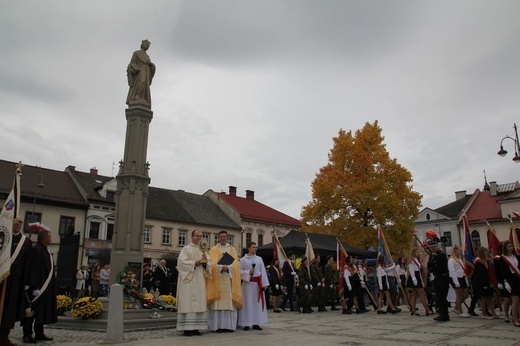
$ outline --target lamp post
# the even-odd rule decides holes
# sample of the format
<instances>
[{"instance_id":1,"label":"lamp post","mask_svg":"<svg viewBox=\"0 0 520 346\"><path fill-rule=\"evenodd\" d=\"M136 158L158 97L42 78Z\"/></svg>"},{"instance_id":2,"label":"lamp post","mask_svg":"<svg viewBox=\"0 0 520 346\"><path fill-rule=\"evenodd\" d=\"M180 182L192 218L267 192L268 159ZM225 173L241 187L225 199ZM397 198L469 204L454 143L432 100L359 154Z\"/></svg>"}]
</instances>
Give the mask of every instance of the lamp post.
<instances>
[{"instance_id":1,"label":"lamp post","mask_svg":"<svg viewBox=\"0 0 520 346\"><path fill-rule=\"evenodd\" d=\"M502 157L503 157L508 153L503 147L503 140L507 139L514 140L514 145L515 155L512 160L516 163L520 163L520 146L518 134L517 127L516 123L514 123L514 128L515 136L514 138L507 135L503 138L502 139L500 143L500 149L497 154Z\"/></svg>"},{"instance_id":2,"label":"lamp post","mask_svg":"<svg viewBox=\"0 0 520 346\"><path fill-rule=\"evenodd\" d=\"M43 173L42 175L41 170L40 168L38 172L39 174L37 186L38 188L42 189L46 186L45 185L43 182ZM36 196L36 191L34 191L33 202L32 214L31 216L32 222L36 222L34 218L35 214ZM29 238L31 238L32 232L29 232Z\"/></svg>"}]
</instances>

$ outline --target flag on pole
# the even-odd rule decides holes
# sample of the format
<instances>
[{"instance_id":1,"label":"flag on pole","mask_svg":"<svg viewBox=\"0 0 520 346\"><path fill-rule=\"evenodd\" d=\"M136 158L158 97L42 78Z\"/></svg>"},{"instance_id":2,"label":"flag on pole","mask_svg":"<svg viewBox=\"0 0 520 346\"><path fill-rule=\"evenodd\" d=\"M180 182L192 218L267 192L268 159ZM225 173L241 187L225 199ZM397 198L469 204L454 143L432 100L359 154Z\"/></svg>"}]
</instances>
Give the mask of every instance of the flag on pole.
<instances>
[{"instance_id":1,"label":"flag on pole","mask_svg":"<svg viewBox=\"0 0 520 346\"><path fill-rule=\"evenodd\" d=\"M337 240L337 251L338 255L337 259L339 274L339 296L343 298L344 282L344 268L346 263L346 259L348 255L346 251L338 238Z\"/></svg>"},{"instance_id":2,"label":"flag on pole","mask_svg":"<svg viewBox=\"0 0 520 346\"><path fill-rule=\"evenodd\" d=\"M381 226L379 224L378 231L378 254L383 254L385 258L385 264L392 264L393 262L389 248L384 237L383 231Z\"/></svg>"},{"instance_id":3,"label":"flag on pole","mask_svg":"<svg viewBox=\"0 0 520 346\"><path fill-rule=\"evenodd\" d=\"M499 255L499 240L496 233L495 229L485 219L485 221L488 226L487 236L489 251L492 258ZM498 288L498 282L495 267L494 265L488 265L488 271L489 277L493 287Z\"/></svg>"},{"instance_id":4,"label":"flag on pole","mask_svg":"<svg viewBox=\"0 0 520 346\"><path fill-rule=\"evenodd\" d=\"M492 256L493 257L498 255L499 251L499 244L500 242L497 236L495 229L486 221L487 226L488 224L487 238L488 242L489 250Z\"/></svg>"},{"instance_id":5,"label":"flag on pole","mask_svg":"<svg viewBox=\"0 0 520 346\"><path fill-rule=\"evenodd\" d=\"M283 264L287 258L287 256L279 240L277 235L274 236L273 247L273 258L279 260L279 267L282 268Z\"/></svg>"},{"instance_id":6,"label":"flag on pole","mask_svg":"<svg viewBox=\"0 0 520 346\"><path fill-rule=\"evenodd\" d=\"M311 243L309 238L307 237L307 233L306 236L306 248L305 255L307 258L309 262L309 265L307 266L310 276L310 266L313 261L314 261L315 257L314 251Z\"/></svg>"},{"instance_id":7,"label":"flag on pole","mask_svg":"<svg viewBox=\"0 0 520 346\"><path fill-rule=\"evenodd\" d=\"M511 223L510 228L510 232L509 239L513 244L518 254L519 251L520 253L520 244L516 230L515 224Z\"/></svg>"},{"instance_id":8,"label":"flag on pole","mask_svg":"<svg viewBox=\"0 0 520 346\"><path fill-rule=\"evenodd\" d=\"M12 189L4 204L0 213L0 236L3 240L0 246L0 283L9 276L11 264L11 247L13 234L12 232L13 220L18 214L18 210L20 202L20 196L19 187L21 171L19 167L17 167Z\"/></svg>"},{"instance_id":9,"label":"flag on pole","mask_svg":"<svg viewBox=\"0 0 520 346\"><path fill-rule=\"evenodd\" d=\"M471 238L468 220L466 215L463 215L463 220L462 218L463 223L464 237L464 258L465 272L467 277L470 278L473 273L474 267L475 251L473 243Z\"/></svg>"}]
</instances>

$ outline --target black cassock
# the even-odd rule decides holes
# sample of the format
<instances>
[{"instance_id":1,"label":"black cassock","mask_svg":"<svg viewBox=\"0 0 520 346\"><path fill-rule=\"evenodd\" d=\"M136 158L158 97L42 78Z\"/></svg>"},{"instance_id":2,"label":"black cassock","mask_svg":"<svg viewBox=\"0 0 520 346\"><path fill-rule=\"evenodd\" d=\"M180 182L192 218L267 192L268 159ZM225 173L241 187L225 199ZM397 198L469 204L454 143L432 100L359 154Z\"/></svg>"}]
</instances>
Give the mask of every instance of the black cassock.
<instances>
[{"instance_id":1,"label":"black cassock","mask_svg":"<svg viewBox=\"0 0 520 346\"><path fill-rule=\"evenodd\" d=\"M29 282L30 287L29 292L32 292L32 289L39 289L41 290L52 269L52 273L50 281L46 289L42 292L40 296L32 305L35 312L35 323L51 324L57 322L56 288L55 283L54 266L52 258L46 246L38 242L33 247L31 274Z\"/></svg>"},{"instance_id":2,"label":"black cassock","mask_svg":"<svg viewBox=\"0 0 520 346\"><path fill-rule=\"evenodd\" d=\"M11 263L10 274L7 279L0 284L0 289L3 289L4 283L6 286L6 293L0 329L13 329L16 322L22 319L26 305L25 306L26 299L25 298L24 287L30 273L32 241L26 237L25 238L23 244L14 262ZM21 232L16 237L14 235L11 250L11 256L13 255L18 244L21 240Z\"/></svg>"}]
</instances>

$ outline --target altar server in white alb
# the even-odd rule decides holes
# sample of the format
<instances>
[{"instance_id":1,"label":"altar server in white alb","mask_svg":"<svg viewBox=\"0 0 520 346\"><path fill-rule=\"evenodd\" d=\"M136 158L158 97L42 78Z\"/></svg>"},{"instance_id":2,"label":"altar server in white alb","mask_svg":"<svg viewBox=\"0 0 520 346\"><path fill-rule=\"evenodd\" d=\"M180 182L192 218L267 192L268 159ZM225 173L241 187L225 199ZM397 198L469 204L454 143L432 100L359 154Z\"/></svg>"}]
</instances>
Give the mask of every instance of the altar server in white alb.
<instances>
[{"instance_id":1,"label":"altar server in white alb","mask_svg":"<svg viewBox=\"0 0 520 346\"><path fill-rule=\"evenodd\" d=\"M192 233L192 242L188 245L184 247L179 255L177 268L179 273L178 277L177 292L177 330L184 333L185 336L201 335L200 330L206 330L208 326L207 317L206 283L204 277L211 278L211 274L213 263L209 255L202 252L199 248L199 244L202 238L202 232L195 229ZM202 261L204 258L207 262Z\"/></svg>"},{"instance_id":2,"label":"altar server in white alb","mask_svg":"<svg viewBox=\"0 0 520 346\"><path fill-rule=\"evenodd\" d=\"M240 261L240 267L242 282L242 308L239 313L238 325L245 330L249 330L251 326L254 330L262 330L261 325L265 324L268 320L267 315L267 308L265 298L264 290L268 288L269 284L265 267L262 258L256 255L257 249L256 243L251 242L247 244L248 252Z\"/></svg>"}]
</instances>

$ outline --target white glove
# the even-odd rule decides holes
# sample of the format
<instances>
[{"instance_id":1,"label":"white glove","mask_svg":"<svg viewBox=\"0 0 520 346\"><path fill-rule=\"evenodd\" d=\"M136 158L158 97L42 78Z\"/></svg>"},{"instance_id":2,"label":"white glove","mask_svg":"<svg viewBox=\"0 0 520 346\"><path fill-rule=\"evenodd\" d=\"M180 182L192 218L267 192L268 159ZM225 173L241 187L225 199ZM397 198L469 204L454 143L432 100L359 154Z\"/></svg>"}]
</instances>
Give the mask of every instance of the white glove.
<instances>
[{"instance_id":1,"label":"white glove","mask_svg":"<svg viewBox=\"0 0 520 346\"><path fill-rule=\"evenodd\" d=\"M318 282L317 285L319 287L321 287L321 282Z\"/></svg>"},{"instance_id":2,"label":"white glove","mask_svg":"<svg viewBox=\"0 0 520 346\"><path fill-rule=\"evenodd\" d=\"M297 281L299 279L298 275L295 275L294 279L295 278Z\"/></svg>"},{"instance_id":3,"label":"white glove","mask_svg":"<svg viewBox=\"0 0 520 346\"><path fill-rule=\"evenodd\" d=\"M310 286L306 285L304 286L305 290L308 290L310 288L308 287Z\"/></svg>"},{"instance_id":4,"label":"white glove","mask_svg":"<svg viewBox=\"0 0 520 346\"><path fill-rule=\"evenodd\" d=\"M383 286L381 285L379 285L379 290L382 291L383 291Z\"/></svg>"},{"instance_id":5,"label":"white glove","mask_svg":"<svg viewBox=\"0 0 520 346\"><path fill-rule=\"evenodd\" d=\"M311 285L309 285L310 290L314 289L313 288L313 286Z\"/></svg>"},{"instance_id":6,"label":"white glove","mask_svg":"<svg viewBox=\"0 0 520 346\"><path fill-rule=\"evenodd\" d=\"M454 278L456 279L453 279L454 284L456 288L460 288L460 283L458 279L459 278Z\"/></svg>"},{"instance_id":7,"label":"white glove","mask_svg":"<svg viewBox=\"0 0 520 346\"><path fill-rule=\"evenodd\" d=\"M418 286L418 281L416 280L411 280L413 281L413 285L416 286Z\"/></svg>"},{"instance_id":8,"label":"white glove","mask_svg":"<svg viewBox=\"0 0 520 346\"><path fill-rule=\"evenodd\" d=\"M293 276L296 276L296 272L291 272L292 277Z\"/></svg>"},{"instance_id":9,"label":"white glove","mask_svg":"<svg viewBox=\"0 0 520 346\"><path fill-rule=\"evenodd\" d=\"M330 284L330 288L333 289L334 287L334 285L332 284Z\"/></svg>"},{"instance_id":10,"label":"white glove","mask_svg":"<svg viewBox=\"0 0 520 346\"><path fill-rule=\"evenodd\" d=\"M469 287L469 281L467 277L465 277L466 286Z\"/></svg>"},{"instance_id":11,"label":"white glove","mask_svg":"<svg viewBox=\"0 0 520 346\"><path fill-rule=\"evenodd\" d=\"M352 286L350 285L346 286L348 287L348 291L352 291Z\"/></svg>"},{"instance_id":12,"label":"white glove","mask_svg":"<svg viewBox=\"0 0 520 346\"><path fill-rule=\"evenodd\" d=\"M364 281L361 281L361 286L362 288L366 288L366 285Z\"/></svg>"},{"instance_id":13,"label":"white glove","mask_svg":"<svg viewBox=\"0 0 520 346\"><path fill-rule=\"evenodd\" d=\"M497 287L499 288L497 289L504 289L504 285L502 283L498 283Z\"/></svg>"},{"instance_id":14,"label":"white glove","mask_svg":"<svg viewBox=\"0 0 520 346\"><path fill-rule=\"evenodd\" d=\"M508 282L504 282L504 285L506 289L510 294L511 292L511 287L509 283Z\"/></svg>"},{"instance_id":15,"label":"white glove","mask_svg":"<svg viewBox=\"0 0 520 346\"><path fill-rule=\"evenodd\" d=\"M277 283L275 286L276 289L279 289L279 285Z\"/></svg>"},{"instance_id":16,"label":"white glove","mask_svg":"<svg viewBox=\"0 0 520 346\"><path fill-rule=\"evenodd\" d=\"M39 289L35 289L32 291L32 295L34 296L38 296L40 295L40 291Z\"/></svg>"}]
</instances>

